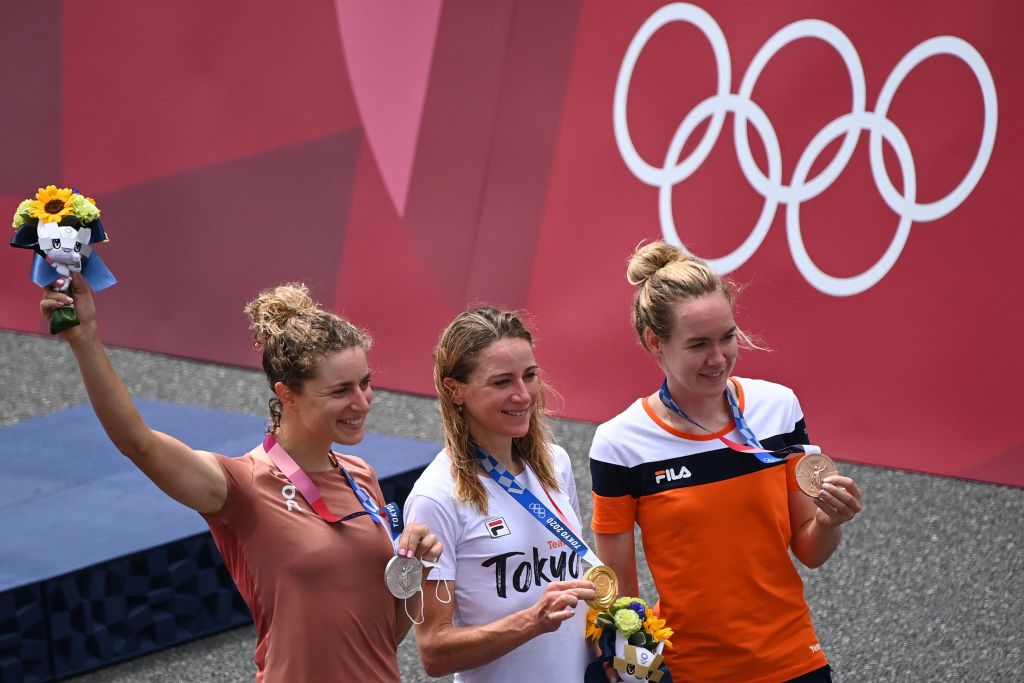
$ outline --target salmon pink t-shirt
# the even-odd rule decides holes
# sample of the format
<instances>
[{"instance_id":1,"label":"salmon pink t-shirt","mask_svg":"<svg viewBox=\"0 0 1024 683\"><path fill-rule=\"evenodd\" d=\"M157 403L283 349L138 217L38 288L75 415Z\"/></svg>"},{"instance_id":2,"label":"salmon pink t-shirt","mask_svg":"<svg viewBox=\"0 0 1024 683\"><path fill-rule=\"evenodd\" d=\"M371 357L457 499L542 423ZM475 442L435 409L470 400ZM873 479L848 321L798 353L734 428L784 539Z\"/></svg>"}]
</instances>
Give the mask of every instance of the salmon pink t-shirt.
<instances>
[{"instance_id":1,"label":"salmon pink t-shirt","mask_svg":"<svg viewBox=\"0 0 1024 683\"><path fill-rule=\"evenodd\" d=\"M395 601L385 586L384 569L394 552L388 529L369 518L343 474L338 470L308 473L331 511L347 521L330 524L321 519L276 467L248 454L237 458L217 456L229 483L227 501L220 511L204 516L235 583L251 611L258 635L255 656L257 683L308 681L398 681ZM358 457L339 455L335 456L361 486L382 506L383 496L373 469Z\"/></svg>"}]
</instances>

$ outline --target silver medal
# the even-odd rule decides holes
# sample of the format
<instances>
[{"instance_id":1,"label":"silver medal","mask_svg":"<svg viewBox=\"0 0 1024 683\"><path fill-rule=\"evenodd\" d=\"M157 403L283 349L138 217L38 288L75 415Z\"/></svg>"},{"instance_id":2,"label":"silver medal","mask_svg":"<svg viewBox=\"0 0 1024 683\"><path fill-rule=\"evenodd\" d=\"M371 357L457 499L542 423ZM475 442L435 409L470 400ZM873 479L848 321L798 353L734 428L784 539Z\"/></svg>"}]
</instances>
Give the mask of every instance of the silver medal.
<instances>
[{"instance_id":1,"label":"silver medal","mask_svg":"<svg viewBox=\"0 0 1024 683\"><path fill-rule=\"evenodd\" d=\"M421 588L423 577L423 563L415 557L404 557L395 555L388 563L385 570L385 580L388 588L392 595L399 599L406 599L415 595Z\"/></svg>"}]
</instances>

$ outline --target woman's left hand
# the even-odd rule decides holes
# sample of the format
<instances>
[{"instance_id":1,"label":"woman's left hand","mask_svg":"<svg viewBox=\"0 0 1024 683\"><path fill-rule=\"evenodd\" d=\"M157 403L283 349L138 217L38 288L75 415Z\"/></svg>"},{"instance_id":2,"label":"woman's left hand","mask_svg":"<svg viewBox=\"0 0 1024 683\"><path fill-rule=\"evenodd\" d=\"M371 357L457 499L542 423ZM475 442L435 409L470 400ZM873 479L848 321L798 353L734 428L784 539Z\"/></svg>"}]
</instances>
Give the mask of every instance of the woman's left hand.
<instances>
[{"instance_id":1,"label":"woman's left hand","mask_svg":"<svg viewBox=\"0 0 1024 683\"><path fill-rule=\"evenodd\" d=\"M816 516L818 523L831 527L836 527L854 518L862 509L860 490L852 478L838 475L824 479L821 495L813 501L817 507Z\"/></svg>"},{"instance_id":2,"label":"woman's left hand","mask_svg":"<svg viewBox=\"0 0 1024 683\"><path fill-rule=\"evenodd\" d=\"M428 527L420 523L409 523L403 530L398 542L397 555L405 557L416 557L422 560L434 562L440 557L443 548L441 543Z\"/></svg>"}]
</instances>

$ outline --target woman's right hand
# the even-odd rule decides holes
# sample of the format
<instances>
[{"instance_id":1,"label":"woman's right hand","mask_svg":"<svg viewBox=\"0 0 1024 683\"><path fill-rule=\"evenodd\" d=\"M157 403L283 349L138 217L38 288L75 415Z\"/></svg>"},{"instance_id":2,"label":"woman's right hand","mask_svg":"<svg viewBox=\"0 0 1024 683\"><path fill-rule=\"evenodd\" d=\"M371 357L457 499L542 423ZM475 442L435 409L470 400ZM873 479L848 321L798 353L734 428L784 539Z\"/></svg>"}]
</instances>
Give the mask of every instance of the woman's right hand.
<instances>
[{"instance_id":1,"label":"woman's right hand","mask_svg":"<svg viewBox=\"0 0 1024 683\"><path fill-rule=\"evenodd\" d=\"M44 297L40 303L40 311L43 317L48 320L53 311L66 306L73 306L77 314L80 324L61 332L56 335L71 341L82 335L86 328L95 325L96 313L93 297L93 293L86 279L79 273L73 272L71 276L71 287L69 292L56 291L64 284L64 279L58 279L52 286L44 288Z\"/></svg>"},{"instance_id":2,"label":"woman's right hand","mask_svg":"<svg viewBox=\"0 0 1024 683\"><path fill-rule=\"evenodd\" d=\"M572 617L578 604L583 601L593 600L596 596L594 584L588 581L580 580L549 582L544 592L535 604L530 609L532 618L540 633L552 632L558 629L562 623ZM582 608L587 609L585 603Z\"/></svg>"}]
</instances>

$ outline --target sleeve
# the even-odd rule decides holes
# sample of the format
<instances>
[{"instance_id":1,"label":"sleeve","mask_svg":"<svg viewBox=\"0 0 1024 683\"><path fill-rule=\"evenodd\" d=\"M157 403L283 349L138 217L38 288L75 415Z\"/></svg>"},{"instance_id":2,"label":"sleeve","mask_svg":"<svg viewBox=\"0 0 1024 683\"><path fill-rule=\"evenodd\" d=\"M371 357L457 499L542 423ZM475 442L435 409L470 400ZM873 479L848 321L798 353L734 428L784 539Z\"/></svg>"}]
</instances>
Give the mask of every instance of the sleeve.
<instances>
[{"instance_id":1,"label":"sleeve","mask_svg":"<svg viewBox=\"0 0 1024 683\"><path fill-rule=\"evenodd\" d=\"M794 393L790 389L791 403L791 410L789 424L793 424L793 429L787 436L787 445L810 444L810 438L806 426L806 422L799 401ZM795 469L798 462L805 456L801 456L789 459L786 464L786 471L787 491L792 492L800 490L795 475Z\"/></svg>"},{"instance_id":2,"label":"sleeve","mask_svg":"<svg viewBox=\"0 0 1024 683\"><path fill-rule=\"evenodd\" d=\"M787 491L791 493L800 490L799 486L796 480L795 473L795 469L798 461L806 456L800 455L797 457L792 457L787 460L786 465L786 481Z\"/></svg>"},{"instance_id":3,"label":"sleeve","mask_svg":"<svg viewBox=\"0 0 1024 683\"><path fill-rule=\"evenodd\" d=\"M563 491L569 500L578 520L582 523L583 518L580 509L578 497L578 493L571 459L566 451L561 446L554 446L553 449L555 457L561 460L559 471Z\"/></svg>"},{"instance_id":4,"label":"sleeve","mask_svg":"<svg viewBox=\"0 0 1024 683\"><path fill-rule=\"evenodd\" d=\"M434 498L414 491L407 499L403 514L406 524L416 522L426 525L442 544L442 553L438 561L438 566L427 576L431 580L456 580L456 549L460 536L457 512L452 508L454 501L449 500L445 505Z\"/></svg>"},{"instance_id":5,"label":"sleeve","mask_svg":"<svg viewBox=\"0 0 1024 683\"><path fill-rule=\"evenodd\" d=\"M239 458L233 458L215 453L217 461L225 475L227 483L227 497L221 509L213 513L199 513L209 523L215 523L228 524L239 512L240 508L244 506L245 490L250 487L254 474L254 463L251 459Z\"/></svg>"},{"instance_id":6,"label":"sleeve","mask_svg":"<svg viewBox=\"0 0 1024 683\"><path fill-rule=\"evenodd\" d=\"M637 501L629 492L629 468L622 464L618 451L599 428L595 435L590 451L590 465L593 494L593 513L591 527L594 532L611 534L632 531L635 524L637 511Z\"/></svg>"}]
</instances>

